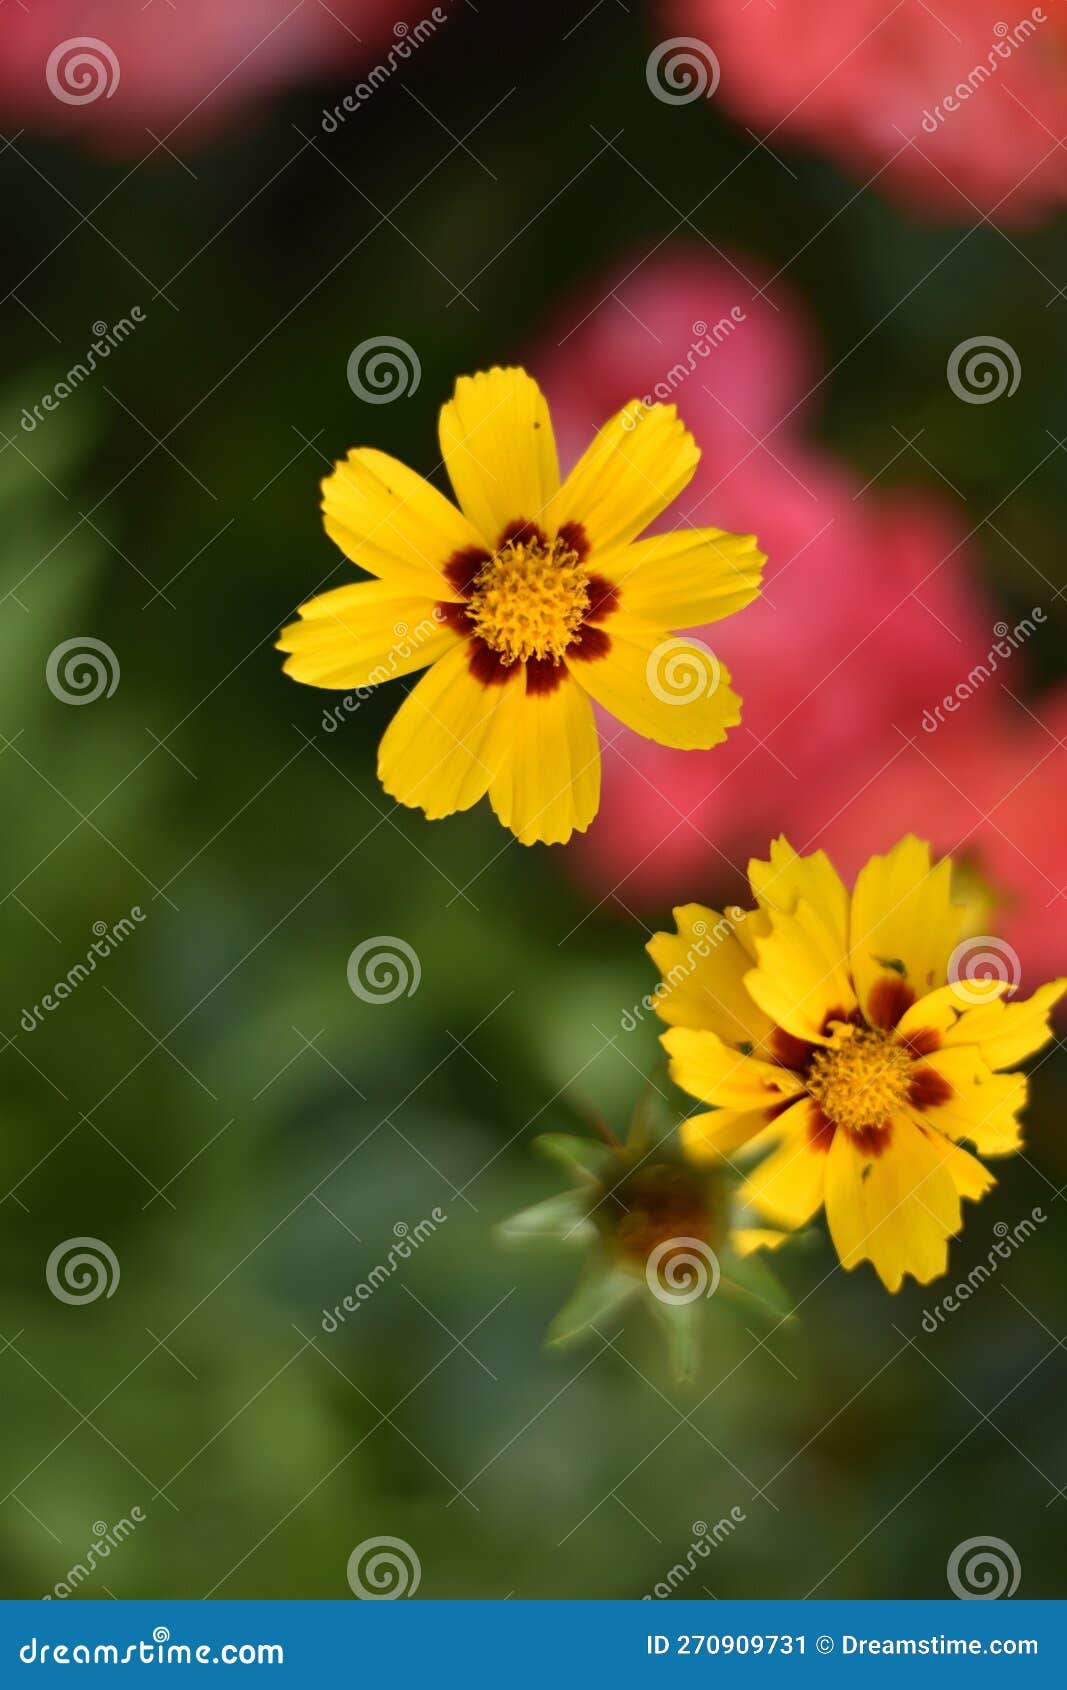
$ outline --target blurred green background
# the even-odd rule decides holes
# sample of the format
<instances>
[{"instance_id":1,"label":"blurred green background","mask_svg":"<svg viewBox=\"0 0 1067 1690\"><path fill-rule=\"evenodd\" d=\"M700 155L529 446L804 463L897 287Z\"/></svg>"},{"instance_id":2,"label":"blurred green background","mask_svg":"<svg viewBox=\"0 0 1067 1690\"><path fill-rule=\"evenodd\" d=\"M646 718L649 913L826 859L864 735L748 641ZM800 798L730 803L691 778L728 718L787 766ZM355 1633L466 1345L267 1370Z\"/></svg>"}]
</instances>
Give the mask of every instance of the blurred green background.
<instances>
[{"instance_id":1,"label":"blurred green background","mask_svg":"<svg viewBox=\"0 0 1067 1690\"><path fill-rule=\"evenodd\" d=\"M347 1597L346 1559L361 1540L393 1534L416 1549L425 1597L641 1596L687 1551L695 1521L746 1516L679 1595L941 1596L947 1555L960 1540L993 1531L1020 1555L1025 1596L1061 1595L1064 1185L1062 1061L1045 1063L1029 1143L952 1251L956 1278L1037 1203L1049 1218L989 1285L930 1338L920 1319L950 1284L887 1298L868 1269L843 1275L820 1234L780 1263L802 1319L767 1336L745 1314L714 1306L700 1379L676 1388L647 1310L634 1310L616 1347L545 1353L542 1334L577 1272L567 1256L509 1254L491 1236L498 1220L563 1183L527 1146L598 1107L621 1129L649 1073L666 1089L651 1024L621 1036L619 1017L653 985L641 925L609 902L591 915L556 852L519 848L482 808L439 825L389 805L374 779L374 749L399 693L373 698L329 735L320 724L330 698L283 680L273 635L316 585L345 578L317 518L318 482L328 460L364 440L429 469L437 408L459 373L522 357L560 300L623 253L656 243L720 177L695 226L779 268L839 209L844 212L789 272L822 328L830 366L906 291L905 276L946 261L826 383L822 432L866 477L885 463L885 414L906 434L927 427L932 458L988 507L1015 484L1062 421L1066 312L999 235L918 227L854 185L809 156L788 156L794 179L704 101L679 111L646 97L647 20L610 3L575 28L570 7L461 15L328 144L317 124L354 77L291 93L209 144L139 168L34 136L0 158L6 226L0 513L4 944L3 1502L0 1511L4 1595L41 1596L84 1557L97 1530L142 1509L145 1522L79 1589L86 1596ZM984 459L962 458L953 409L930 401L926 348L956 322L962 295L1007 321L1029 376L1013 406L990 409ZM419 348L419 392L373 412L354 399L344 372L353 345L385 331ZM105 369L29 436L17 420L87 346L94 320L115 321L137 303L147 319ZM345 982L350 951L377 933L402 936L422 962L419 991L385 1006L362 1003ZM73 1307L49 1293L44 1267L55 1244L86 1235L106 1241L122 1266L115 1295ZM77 634L107 641L122 665L114 695L73 709L46 687L48 653ZM137 907L145 918L73 996L29 1033L19 1018L88 951L97 921L112 926ZM318 1323L436 1205L449 1220L336 1334ZM1063 583L1063 476L1033 489L1031 555ZM1064 220L1019 240L1043 271L1067 274ZM610 154L582 168L618 130L649 183ZM988 535L990 580L1010 579L1010 552Z\"/></svg>"}]
</instances>

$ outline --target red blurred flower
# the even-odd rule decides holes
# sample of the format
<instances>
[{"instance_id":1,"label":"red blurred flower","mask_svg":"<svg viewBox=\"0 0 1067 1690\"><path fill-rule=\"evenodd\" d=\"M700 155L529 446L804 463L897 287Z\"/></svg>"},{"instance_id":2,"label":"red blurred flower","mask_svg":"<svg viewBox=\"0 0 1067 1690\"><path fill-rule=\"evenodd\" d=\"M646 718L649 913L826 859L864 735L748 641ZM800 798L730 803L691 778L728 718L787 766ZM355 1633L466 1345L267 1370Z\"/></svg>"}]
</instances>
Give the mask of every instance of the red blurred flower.
<instances>
[{"instance_id":1,"label":"red blurred flower","mask_svg":"<svg viewBox=\"0 0 1067 1690\"><path fill-rule=\"evenodd\" d=\"M151 146L147 128L161 136L178 128L177 146L227 123L237 111L315 73L332 74L389 47L389 28L399 11L394 0L338 0L294 6L291 0L143 0L36 0L28 9L9 3L0 13L0 123L6 132L19 125L74 134L118 151ZM407 25L398 24L398 41Z\"/></svg>"},{"instance_id":2,"label":"red blurred flower","mask_svg":"<svg viewBox=\"0 0 1067 1690\"><path fill-rule=\"evenodd\" d=\"M871 177L927 214L967 221L986 213L1005 223L1027 222L1066 196L1059 139L1067 129L1067 16L1060 0L1006 7L1004 0L939 0L931 7L918 0L822 0L814 19L811 0L750 0L667 0L660 13L665 27L698 36L712 48L722 69L716 98L755 129L791 134L828 153L864 179Z\"/></svg>"},{"instance_id":3,"label":"red blurred flower","mask_svg":"<svg viewBox=\"0 0 1067 1690\"><path fill-rule=\"evenodd\" d=\"M687 254L636 270L631 280L610 279L549 336L535 362L551 400L564 460L584 447L598 416L636 396L673 399L705 454L677 520L756 532L768 555L764 596L742 614L702 634L727 666L744 701L742 725L711 753L670 752L627 733L607 733L601 813L596 827L570 851L570 864L598 894L646 904L684 901L716 889L728 900L742 895L745 860L782 830L802 849L825 845L846 874L909 828L946 851L970 853L982 878L1003 891L1008 925L1047 970L1064 962L1067 902L1047 904L1057 888L1053 826L1038 827L1036 798L1067 807L1064 753L1003 689L1024 687L1027 631L989 666L1001 625L979 584L952 504L935 494L864 489L850 471L803 436L804 402L820 368L809 325L786 294L756 295L727 264ZM994 807L1020 778L1027 796ZM1028 773L1044 754L1040 739L1057 755Z\"/></svg>"}]
</instances>

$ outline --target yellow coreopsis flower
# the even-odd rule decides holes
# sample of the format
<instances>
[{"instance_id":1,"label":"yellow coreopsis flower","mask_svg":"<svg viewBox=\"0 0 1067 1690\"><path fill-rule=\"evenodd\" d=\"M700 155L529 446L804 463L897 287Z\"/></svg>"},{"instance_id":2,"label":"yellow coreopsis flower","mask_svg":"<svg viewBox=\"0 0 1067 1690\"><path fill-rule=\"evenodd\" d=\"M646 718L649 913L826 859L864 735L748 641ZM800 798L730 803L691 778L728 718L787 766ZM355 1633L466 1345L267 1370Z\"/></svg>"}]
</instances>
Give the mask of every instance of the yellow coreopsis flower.
<instances>
[{"instance_id":1,"label":"yellow coreopsis flower","mask_svg":"<svg viewBox=\"0 0 1067 1690\"><path fill-rule=\"evenodd\" d=\"M656 935L647 948L665 978L656 996L673 1077L683 1089L716 1108L685 1123L682 1140L690 1157L716 1160L746 1149L761 1154L742 1191L757 1210L788 1227L799 1227L824 1206L831 1237L846 1269L868 1258L890 1292L910 1273L922 1284L946 1271L948 1240L961 1228L961 1198L978 1199L994 1184L993 1176L961 1140L987 1158L1020 1150L1019 1112L1027 1100L1027 1080L1009 1070L1048 1042L1050 1012L1067 985L1058 979L1019 1003L1003 1001L1014 985L1013 952L994 941L960 942L965 911L952 900L948 859L931 866L929 847L910 836L863 868L850 895L824 852L801 858L782 838L772 844L769 862L753 861L748 872L758 908L724 916L695 904L675 910L678 933Z\"/></svg>"},{"instance_id":2,"label":"yellow coreopsis flower","mask_svg":"<svg viewBox=\"0 0 1067 1690\"><path fill-rule=\"evenodd\" d=\"M354 449L323 483L325 526L334 542L373 577L328 592L307 603L278 641L293 679L320 687L354 689L430 666L400 707L379 746L378 775L391 797L436 819L471 806L487 793L497 817L524 843L559 843L590 825L599 804L600 758L593 699L635 732L677 749L707 749L741 719L728 674L702 642L670 635L668 630L711 622L742 608L758 594L763 557L752 538L703 527L637 539L689 483L701 455L672 406L631 404L601 429L561 486L549 409L535 382L522 369L494 369L460 381L440 417L440 443L459 508L403 464L373 449Z\"/></svg>"}]
</instances>

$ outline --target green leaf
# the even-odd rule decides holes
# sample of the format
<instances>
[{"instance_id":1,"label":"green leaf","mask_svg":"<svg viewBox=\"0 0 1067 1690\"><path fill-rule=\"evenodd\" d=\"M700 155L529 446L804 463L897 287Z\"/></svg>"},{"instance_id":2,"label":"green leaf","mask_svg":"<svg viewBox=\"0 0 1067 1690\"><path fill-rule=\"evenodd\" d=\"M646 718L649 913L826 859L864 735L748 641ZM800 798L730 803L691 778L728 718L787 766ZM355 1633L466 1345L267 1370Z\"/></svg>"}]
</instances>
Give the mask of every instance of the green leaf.
<instances>
[{"instance_id":1,"label":"green leaf","mask_svg":"<svg viewBox=\"0 0 1067 1690\"><path fill-rule=\"evenodd\" d=\"M759 1249L743 1259L731 1251L725 1263L719 1290L727 1295L755 1305L763 1318L791 1322L795 1317L788 1293L766 1260L767 1252Z\"/></svg>"},{"instance_id":2,"label":"green leaf","mask_svg":"<svg viewBox=\"0 0 1067 1690\"><path fill-rule=\"evenodd\" d=\"M509 1242L524 1242L537 1239L551 1239L571 1245L586 1245L598 1238L597 1229L588 1214L588 1196L582 1191L575 1189L557 1195L535 1204L508 1218L497 1228L498 1236Z\"/></svg>"},{"instance_id":3,"label":"green leaf","mask_svg":"<svg viewBox=\"0 0 1067 1690\"><path fill-rule=\"evenodd\" d=\"M600 1263L582 1279L571 1297L554 1319L548 1333L548 1342L556 1346L563 1346L576 1341L618 1309L641 1288L643 1281L632 1275Z\"/></svg>"},{"instance_id":4,"label":"green leaf","mask_svg":"<svg viewBox=\"0 0 1067 1690\"><path fill-rule=\"evenodd\" d=\"M672 1372L677 1383L688 1383L694 1378L698 1367L701 1344L701 1327L707 1305L704 1300L683 1304L663 1303L657 1299L654 1306L658 1318L667 1335Z\"/></svg>"},{"instance_id":5,"label":"green leaf","mask_svg":"<svg viewBox=\"0 0 1067 1690\"><path fill-rule=\"evenodd\" d=\"M578 1173L583 1179L592 1180L599 1184L608 1179L617 1164L617 1155L606 1145L580 1136L558 1133L542 1134L533 1141L535 1147L565 1167L572 1173Z\"/></svg>"}]
</instances>

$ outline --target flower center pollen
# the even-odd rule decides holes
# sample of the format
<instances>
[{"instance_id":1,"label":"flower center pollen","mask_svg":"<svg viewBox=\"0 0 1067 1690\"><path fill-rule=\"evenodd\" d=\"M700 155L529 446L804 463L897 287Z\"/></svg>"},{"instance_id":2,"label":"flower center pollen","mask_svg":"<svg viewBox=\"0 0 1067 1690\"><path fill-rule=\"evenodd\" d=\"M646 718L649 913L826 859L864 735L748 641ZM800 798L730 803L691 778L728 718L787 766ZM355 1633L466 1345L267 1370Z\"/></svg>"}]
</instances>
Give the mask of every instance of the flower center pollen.
<instances>
[{"instance_id":1,"label":"flower center pollen","mask_svg":"<svg viewBox=\"0 0 1067 1690\"><path fill-rule=\"evenodd\" d=\"M913 1068L912 1057L891 1033L842 1025L836 1031L834 1044L818 1048L812 1058L808 1076L808 1090L830 1120L838 1126L855 1132L885 1127L906 1102Z\"/></svg>"},{"instance_id":2,"label":"flower center pollen","mask_svg":"<svg viewBox=\"0 0 1067 1690\"><path fill-rule=\"evenodd\" d=\"M557 542L509 542L483 565L474 579L467 616L476 633L507 665L532 658L549 659L558 663L578 632L589 607L589 578L576 553Z\"/></svg>"}]
</instances>

